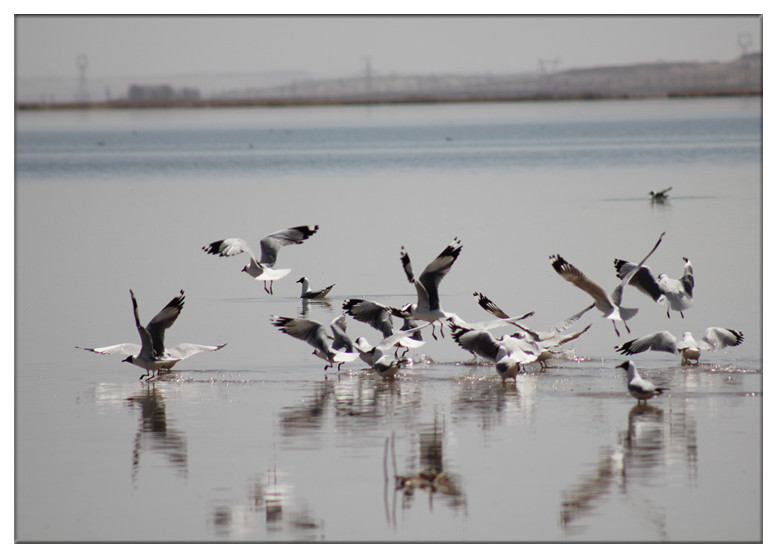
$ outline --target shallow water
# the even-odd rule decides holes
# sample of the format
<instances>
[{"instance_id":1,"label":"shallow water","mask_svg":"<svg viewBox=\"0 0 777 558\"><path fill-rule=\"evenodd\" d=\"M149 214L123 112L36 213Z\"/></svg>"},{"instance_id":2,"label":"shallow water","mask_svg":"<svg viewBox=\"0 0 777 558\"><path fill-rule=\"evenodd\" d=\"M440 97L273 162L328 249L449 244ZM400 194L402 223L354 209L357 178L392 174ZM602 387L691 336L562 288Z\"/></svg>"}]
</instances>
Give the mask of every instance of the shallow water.
<instances>
[{"instance_id":1,"label":"shallow water","mask_svg":"<svg viewBox=\"0 0 777 558\"><path fill-rule=\"evenodd\" d=\"M759 99L659 101L87 113L17 115L16 250L16 539L22 541L757 541L762 540L761 147ZM511 314L536 311L526 325L544 329L588 305L587 296L556 276L547 257L558 252L608 289L616 286L613 258L639 260L663 230L668 234L648 265L678 278L684 256L693 260L696 304L681 320L631 288L623 298L641 311L630 323L633 337L662 329L699 334L712 325L744 331L744 345L704 355L700 366L681 367L678 358L657 352L633 356L643 375L671 390L641 407L628 395L615 346L631 338L591 311L578 324L593 326L544 372L535 364L515 381L501 382L492 365L476 363L450 339L429 340L393 383L354 365L327 374L308 346L273 329L269 315L302 316L329 323L347 298L361 297L396 306L412 301L415 294L399 263L400 246L407 248L417 273L456 236L464 242L461 256L441 285L442 306L472 322L488 319L471 294L482 291ZM128 291L137 294L142 321L147 321L182 288L187 294L186 308L167 336L168 342L229 343L221 352L195 355L155 382L138 382L138 367L73 348L137 341ZM240 270L246 261L205 255L199 247L225 237L243 237L254 245L269 232L300 224L319 224L319 232L303 244L282 249L278 265L294 270L268 294ZM304 274L315 287L336 283L328 303L301 303L296 279ZM408 477L431 467L444 473L434 485L398 489L395 476ZM673 186L668 203L651 205L647 192ZM377 332L351 321L348 333L375 341Z\"/></svg>"}]
</instances>

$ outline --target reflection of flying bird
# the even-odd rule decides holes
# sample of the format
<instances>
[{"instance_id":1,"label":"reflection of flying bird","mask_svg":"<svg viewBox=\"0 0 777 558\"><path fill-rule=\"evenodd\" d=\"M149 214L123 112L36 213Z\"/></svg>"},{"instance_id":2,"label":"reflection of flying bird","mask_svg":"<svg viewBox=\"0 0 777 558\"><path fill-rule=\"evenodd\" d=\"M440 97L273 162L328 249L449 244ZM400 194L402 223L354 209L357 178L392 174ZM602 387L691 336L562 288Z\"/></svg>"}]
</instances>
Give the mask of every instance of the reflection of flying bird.
<instances>
[{"instance_id":1,"label":"reflection of flying bird","mask_svg":"<svg viewBox=\"0 0 777 558\"><path fill-rule=\"evenodd\" d=\"M292 270L288 269L274 269L278 253L281 247L293 244L299 244L317 232L319 227L315 226L299 226L275 232L267 236L260 241L261 257L258 261L255 255L246 241L239 238L230 238L213 242L201 248L204 252L222 257L234 256L246 252L250 257L250 262L241 270L257 280L264 281L265 291L271 294L273 281L283 278ZM269 281L269 290L267 285Z\"/></svg>"},{"instance_id":2,"label":"reflection of flying bird","mask_svg":"<svg viewBox=\"0 0 777 558\"><path fill-rule=\"evenodd\" d=\"M696 341L690 332L685 332L679 341L674 335L667 331L662 331L650 334L627 342L616 348L619 353L626 355L631 355L650 350L672 353L679 353L682 358L682 365L689 364L692 359L698 364L702 350L717 350L729 346L738 346L743 342L744 336L742 332L718 327L711 327L706 330L701 342Z\"/></svg>"},{"instance_id":3,"label":"reflection of flying bird","mask_svg":"<svg viewBox=\"0 0 777 558\"><path fill-rule=\"evenodd\" d=\"M425 321L432 323L432 336L436 339L434 332L434 323L451 317L453 315L442 310L440 304L438 290L439 285L458 257L462 248L459 238L455 238L431 263L426 266L420 276L416 279L412 269L410 259L404 247L401 248L401 261L406 275L409 282L415 285L417 293L417 303L409 304L402 308L403 316L416 320ZM441 335L443 330L441 326Z\"/></svg>"},{"instance_id":4,"label":"reflection of flying bird","mask_svg":"<svg viewBox=\"0 0 777 558\"><path fill-rule=\"evenodd\" d=\"M657 387L651 382L642 378L639 373L633 361L625 361L615 368L623 368L627 373L627 385L630 394L640 402L644 402L668 389L663 387Z\"/></svg>"},{"instance_id":5,"label":"reflection of flying bird","mask_svg":"<svg viewBox=\"0 0 777 558\"><path fill-rule=\"evenodd\" d=\"M667 317L670 317L670 309L678 311L684 319L683 311L691 307L693 302L693 297L694 280L692 264L687 258L683 257L684 263L684 273L680 279L669 278L665 273L655 276L648 266L638 266L634 263L618 259L614 260L617 277L622 279L636 268L637 270L633 275L629 283L658 303L667 304Z\"/></svg>"},{"instance_id":6,"label":"reflection of flying bird","mask_svg":"<svg viewBox=\"0 0 777 558\"><path fill-rule=\"evenodd\" d=\"M329 363L324 367L325 371L336 364L340 367L341 363L350 362L358 358L358 353L335 349L333 343L340 332L332 328L336 337L329 336L321 323L309 319L274 316L270 317L272 324L282 332L305 342L314 347L314 354ZM340 319L340 315L332 322L335 326Z\"/></svg>"},{"instance_id":7,"label":"reflection of flying bird","mask_svg":"<svg viewBox=\"0 0 777 558\"><path fill-rule=\"evenodd\" d=\"M550 256L553 267L561 277L587 293L593 298L596 308L602 312L604 317L612 321L616 334L620 336L615 321L622 321L626 330L630 332L626 322L637 314L638 309L622 307L621 303L624 286L629 282L640 266L650 257L660 244L665 233L661 233L658 240L652 249L637 265L634 269L623 278L621 282L613 291L611 295L607 294L601 286L591 280L578 269L559 255Z\"/></svg>"},{"instance_id":8,"label":"reflection of flying bird","mask_svg":"<svg viewBox=\"0 0 777 558\"><path fill-rule=\"evenodd\" d=\"M146 370L140 379L150 375L152 371L157 372L164 370L169 371L176 363L202 351L216 351L227 345L210 346L187 343L180 344L170 349L166 349L164 345L165 331L174 324L183 307L185 298L183 290L174 298L144 327L140 322L137 303L133 291L130 290L136 327L141 339L141 345L128 343L96 348L79 348L101 354L125 354L130 355L122 362L128 362Z\"/></svg>"}]
</instances>

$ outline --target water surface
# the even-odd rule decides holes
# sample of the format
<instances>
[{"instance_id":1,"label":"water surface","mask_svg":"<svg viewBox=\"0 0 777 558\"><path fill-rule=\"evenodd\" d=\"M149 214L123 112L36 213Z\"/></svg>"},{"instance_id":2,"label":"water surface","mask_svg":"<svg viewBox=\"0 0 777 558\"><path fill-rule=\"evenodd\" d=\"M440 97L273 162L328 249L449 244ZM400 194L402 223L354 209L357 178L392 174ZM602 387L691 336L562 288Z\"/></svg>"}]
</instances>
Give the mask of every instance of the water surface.
<instances>
[{"instance_id":1,"label":"water surface","mask_svg":"<svg viewBox=\"0 0 777 558\"><path fill-rule=\"evenodd\" d=\"M750 542L762 540L761 109L756 99L225 110L131 111L16 115L16 539L22 541L725 541ZM704 355L701 366L683 367L671 354L649 353L633 357L645 376L671 390L643 407L629 397L614 346L632 337L616 337L611 324L592 311L578 325L593 327L545 372L535 364L514 382L502 383L490 364L476 363L447 336L412 353L413 363L392 383L356 365L328 373L306 345L273 329L269 315L304 316L327 323L339 313L344 300L355 296L401 306L416 296L399 263L399 248L406 247L417 273L456 236L465 248L441 287L443 307L472 322L488 319L471 294L482 291L510 313L536 312L526 324L541 330L582 309L590 300L555 274L548 258L557 252L609 289L616 285L613 258L640 260L663 230L667 236L648 264L656 271L680 277L683 257L692 259L696 278L695 305L681 320L633 289L625 291L627 304L641 309L630 325L634 336L664 329L699 334L712 325L744 331L743 346ZM229 343L223 351L194 356L158 382L140 382L137 367L73 348L136 341L128 289L138 296L141 319L147 321L182 288L187 303L167 342ZM301 224L318 224L321 230L304 244L282 249L278 265L294 270L268 294L240 270L246 261L205 255L199 247L225 237L243 237L255 246L269 232ZM302 305L296 280L305 274L314 287L336 283L328 302ZM398 488L395 479L431 469L444 473L433 487ZM669 202L652 205L647 192L671 186ZM377 341L376 331L349 321L349 333Z\"/></svg>"}]
</instances>

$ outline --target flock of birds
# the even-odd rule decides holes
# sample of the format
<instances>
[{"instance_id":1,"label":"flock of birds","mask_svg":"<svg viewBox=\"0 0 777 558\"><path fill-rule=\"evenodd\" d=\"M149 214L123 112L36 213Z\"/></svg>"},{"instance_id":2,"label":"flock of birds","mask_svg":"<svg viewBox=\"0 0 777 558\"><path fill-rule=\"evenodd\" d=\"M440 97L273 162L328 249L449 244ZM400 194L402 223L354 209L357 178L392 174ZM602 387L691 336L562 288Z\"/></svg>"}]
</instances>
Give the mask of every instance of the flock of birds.
<instances>
[{"instance_id":1,"label":"flock of birds","mask_svg":"<svg viewBox=\"0 0 777 558\"><path fill-rule=\"evenodd\" d=\"M544 331L530 329L520 322L533 315L510 316L482 293L473 293L479 305L495 319L478 323L469 323L440 306L439 286L461 253L462 243L456 238L416 276L406 249L401 247L400 260L407 279L416 289L416 302L397 308L362 299L346 299L338 316L326 327L315 320L272 315L269 320L278 330L312 346L314 354L325 361L325 370L360 359L382 377L392 378L406 361L405 354L425 344L421 330L431 326L431 336L437 340L436 326L442 338L447 325L455 342L462 348L493 363L502 380L513 379L531 363L538 362L543 369L561 346L585 334L591 325L572 333L566 331L591 309L596 308L611 322L619 337L618 321L629 334L628 322L639 310L622 306L623 289L631 285L665 307L668 315L673 311L683 314L693 303L694 276L691 262L685 257L683 275L677 280L662 274L655 275L645 263L663 241L663 232L648 254L637 263L616 259L614 263L619 282L611 294L558 254L550 257L553 269L563 278L589 295L594 302L575 314ZM141 342L82 349L105 355L119 354L128 356L124 360L145 370L140 379L151 379L160 373L169 372L175 364L200 352L221 350L226 344L216 346L185 343L172 347L165 347L165 333L175 322L184 306L184 291L175 297L143 327L134 293L130 290L135 322ZM261 255L258 259L246 241L238 238L219 240L202 247L206 253L226 257L247 253L250 262L241 269L257 281L263 281L266 293L272 294L273 282L287 276L291 270L275 268L279 249L284 246L300 244L315 234L319 226L295 226L270 234L260 241ZM680 340L667 330L632 339L615 348L619 354L632 355L651 350L679 354L683 365L699 362L702 351L740 345L745 337L740 331L710 326L698 342L689 331ZM628 360L618 366L627 372L629 393L642 403L665 390L641 378L633 361ZM374 346L362 336L353 341L347 334L347 316L369 325L383 336ZM301 299L324 299L335 285L312 291L308 278L301 277ZM511 333L497 337L492 331L497 327L514 327ZM394 317L402 320L402 327L395 330Z\"/></svg>"}]
</instances>

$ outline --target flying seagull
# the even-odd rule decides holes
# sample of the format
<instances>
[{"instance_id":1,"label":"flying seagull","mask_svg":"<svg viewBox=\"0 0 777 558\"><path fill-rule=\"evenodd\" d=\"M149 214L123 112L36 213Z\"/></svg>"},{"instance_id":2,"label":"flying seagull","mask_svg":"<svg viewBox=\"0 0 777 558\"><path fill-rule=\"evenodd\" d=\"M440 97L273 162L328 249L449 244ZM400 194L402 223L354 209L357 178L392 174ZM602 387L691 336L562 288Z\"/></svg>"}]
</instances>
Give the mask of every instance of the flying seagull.
<instances>
[{"instance_id":1,"label":"flying seagull","mask_svg":"<svg viewBox=\"0 0 777 558\"><path fill-rule=\"evenodd\" d=\"M398 309L383 305L379 303L362 299L347 299L342 306L344 311L358 321L365 323L382 333L384 339L396 334L393 323L393 316L402 317L402 312ZM408 350L422 346L425 342L419 328L409 335L401 337L396 344ZM417 327L417 323L409 318L403 317L403 325L400 330L406 331Z\"/></svg>"},{"instance_id":2,"label":"flying seagull","mask_svg":"<svg viewBox=\"0 0 777 558\"><path fill-rule=\"evenodd\" d=\"M302 277L296 283L302 283L301 298L306 299L320 299L325 298L335 285L333 284L328 286L323 289L319 290L311 290L309 281L307 277Z\"/></svg>"},{"instance_id":3,"label":"flying seagull","mask_svg":"<svg viewBox=\"0 0 777 558\"><path fill-rule=\"evenodd\" d=\"M147 371L139 379L152 376L152 372L168 371L177 363L200 352L221 350L226 344L211 346L187 343L183 343L169 349L165 349L164 340L165 332L175 322L183 307L185 298L183 290L173 299L143 327L139 318L137 302L134 293L130 290L134 316L136 325L142 344L126 343L103 347L93 348L75 347L100 354L110 355L115 354L130 355L122 361L129 362Z\"/></svg>"},{"instance_id":4,"label":"flying seagull","mask_svg":"<svg viewBox=\"0 0 777 558\"><path fill-rule=\"evenodd\" d=\"M423 328L429 325L424 323L424 325L400 331L390 336L383 339L373 347L364 337L359 337L355 342L355 346L358 351L361 358L374 371L384 378L388 379L392 379L401 366L407 361L403 358L398 358L390 354L391 349L402 340L418 332Z\"/></svg>"},{"instance_id":5,"label":"flying seagull","mask_svg":"<svg viewBox=\"0 0 777 558\"><path fill-rule=\"evenodd\" d=\"M628 360L620 364L615 368L623 368L627 373L627 386L630 394L638 400L638 404L645 401L669 389L664 387L657 387L651 382L642 378L639 373L633 361Z\"/></svg>"},{"instance_id":6,"label":"flying seagull","mask_svg":"<svg viewBox=\"0 0 777 558\"><path fill-rule=\"evenodd\" d=\"M272 324L282 332L305 342L315 348L313 354L326 361L325 370L335 365L339 367L346 362L351 362L360 356L358 352L348 352L334 348L335 337L329 336L321 323L309 319L285 317L272 315L270 317ZM332 322L337 322L340 318L339 316ZM340 335L339 330L336 335Z\"/></svg>"},{"instance_id":7,"label":"flying seagull","mask_svg":"<svg viewBox=\"0 0 777 558\"><path fill-rule=\"evenodd\" d=\"M690 332L685 332L680 340L668 331L662 331L650 334L627 342L616 348L617 352L626 355L631 355L651 350L672 353L679 353L682 358L681 365L690 364L693 359L698 365L702 350L717 350L726 347L740 345L744 339L743 333L730 329L709 326L700 342L696 341Z\"/></svg>"},{"instance_id":8,"label":"flying seagull","mask_svg":"<svg viewBox=\"0 0 777 558\"><path fill-rule=\"evenodd\" d=\"M426 266L420 276L416 279L412 269L410 259L403 245L402 247L400 257L405 273L409 282L415 285L417 293L417 302L413 304L408 304L401 309L403 317L407 317L414 320L425 321L432 323L432 336L436 339L434 332L434 322L447 319L454 315L441 310L438 291L439 284L448 272L460 254L462 247L459 238L455 238L431 263ZM441 335L444 330L440 327Z\"/></svg>"},{"instance_id":9,"label":"flying seagull","mask_svg":"<svg viewBox=\"0 0 777 558\"><path fill-rule=\"evenodd\" d=\"M630 281L637 270L650 257L660 244L665 233L661 233L655 245L633 270L623 278L621 282L613 291L611 295L607 294L602 287L588 278L579 270L559 255L550 256L553 267L561 277L587 293L593 298L596 308L600 310L604 317L612 321L617 336L621 336L616 325L616 321L622 321L626 330L631 333L626 322L637 314L638 309L622 307L621 303L624 286Z\"/></svg>"},{"instance_id":10,"label":"flying seagull","mask_svg":"<svg viewBox=\"0 0 777 558\"><path fill-rule=\"evenodd\" d=\"M695 284L692 265L688 258L683 257L684 262L684 272L680 279L673 279L662 273L656 277L648 266L638 266L634 263L619 259L613 260L617 276L622 279L636 268L637 269L629 283L658 303L666 304L667 310L667 317L670 317L670 309L679 312L684 319L683 311L691 307L693 303L693 289Z\"/></svg>"},{"instance_id":11,"label":"flying seagull","mask_svg":"<svg viewBox=\"0 0 777 558\"><path fill-rule=\"evenodd\" d=\"M497 371L503 381L509 378L516 378L522 367L538 360L542 350L537 344L520 336L506 335L496 339L489 331L460 326L454 323L448 323L453 332L453 338L459 346L475 355L481 356L494 363Z\"/></svg>"},{"instance_id":12,"label":"flying seagull","mask_svg":"<svg viewBox=\"0 0 777 558\"><path fill-rule=\"evenodd\" d=\"M318 231L318 225L293 227L270 234L260 241L261 257L258 261L255 255L246 241L239 238L230 238L213 242L201 248L207 253L225 257L233 256L246 252L250 257L249 264L243 267L242 271L247 273L253 278L264 282L265 291L272 295L273 282L286 276L292 270L288 269L275 269L275 265L278 253L281 247L293 244L300 244Z\"/></svg>"}]
</instances>

